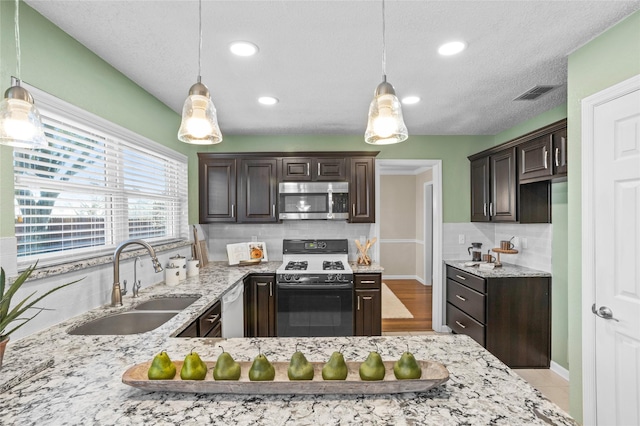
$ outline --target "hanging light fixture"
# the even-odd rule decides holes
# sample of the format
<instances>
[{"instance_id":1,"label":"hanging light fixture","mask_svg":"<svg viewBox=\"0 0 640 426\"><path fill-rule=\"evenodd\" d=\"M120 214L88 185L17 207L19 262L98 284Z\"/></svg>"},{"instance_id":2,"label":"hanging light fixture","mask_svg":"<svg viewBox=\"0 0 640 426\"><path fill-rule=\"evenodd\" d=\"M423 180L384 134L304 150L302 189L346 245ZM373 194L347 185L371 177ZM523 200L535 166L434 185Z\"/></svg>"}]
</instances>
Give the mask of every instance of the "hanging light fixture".
<instances>
[{"instance_id":1,"label":"hanging light fixture","mask_svg":"<svg viewBox=\"0 0 640 426\"><path fill-rule=\"evenodd\" d=\"M208 144L216 144L222 142L223 138L217 122L217 118L216 109L210 97L210 93L206 85L201 83L201 62L202 40L202 14L201 10L202 0L199 0L199 42L198 65L198 74L197 83L192 86L189 91L189 95L184 103L182 115L182 120L178 135L179 140L186 143L203 145Z\"/></svg>"},{"instance_id":2,"label":"hanging light fixture","mask_svg":"<svg viewBox=\"0 0 640 426\"><path fill-rule=\"evenodd\" d=\"M401 105L395 93L395 90L391 84L387 82L386 73L386 45L385 22L385 2L382 0L382 36L383 40L382 49L382 62L383 80L377 87L374 94L374 98L370 104L367 127L365 134L365 142L370 144L379 145L393 144L402 142L408 138L408 132L403 120Z\"/></svg>"},{"instance_id":3,"label":"hanging light fixture","mask_svg":"<svg viewBox=\"0 0 640 426\"><path fill-rule=\"evenodd\" d=\"M17 78L12 77L12 86L5 91L4 98L0 104L0 144L23 148L43 148L47 146L41 119L31 94L24 88L20 86L21 59L19 25L19 0L15 0L15 13L14 18L16 49L16 68Z\"/></svg>"}]
</instances>

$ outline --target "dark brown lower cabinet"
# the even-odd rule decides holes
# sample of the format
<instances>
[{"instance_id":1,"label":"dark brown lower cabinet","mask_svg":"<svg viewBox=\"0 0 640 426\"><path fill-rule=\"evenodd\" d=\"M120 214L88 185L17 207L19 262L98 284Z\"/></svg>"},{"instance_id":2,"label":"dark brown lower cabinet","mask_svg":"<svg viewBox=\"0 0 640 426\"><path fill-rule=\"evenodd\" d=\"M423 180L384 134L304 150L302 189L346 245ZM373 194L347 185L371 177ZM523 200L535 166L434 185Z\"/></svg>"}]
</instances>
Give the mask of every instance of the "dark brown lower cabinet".
<instances>
[{"instance_id":1,"label":"dark brown lower cabinet","mask_svg":"<svg viewBox=\"0 0 640 426\"><path fill-rule=\"evenodd\" d=\"M221 337L221 304L219 300L216 303L187 327L186 329L179 333L177 337Z\"/></svg>"},{"instance_id":2,"label":"dark brown lower cabinet","mask_svg":"<svg viewBox=\"0 0 640 426\"><path fill-rule=\"evenodd\" d=\"M244 282L245 288L244 297L245 337L276 337L276 330L275 275L271 274L265 274L263 275L252 275L246 278Z\"/></svg>"},{"instance_id":3,"label":"dark brown lower cabinet","mask_svg":"<svg viewBox=\"0 0 640 426\"><path fill-rule=\"evenodd\" d=\"M359 336L376 336L381 335L381 274L354 274L354 335Z\"/></svg>"},{"instance_id":4,"label":"dark brown lower cabinet","mask_svg":"<svg viewBox=\"0 0 640 426\"><path fill-rule=\"evenodd\" d=\"M483 278L447 265L447 325L456 333L469 335L511 368L549 368L551 353L551 277L515 277Z\"/></svg>"}]
</instances>

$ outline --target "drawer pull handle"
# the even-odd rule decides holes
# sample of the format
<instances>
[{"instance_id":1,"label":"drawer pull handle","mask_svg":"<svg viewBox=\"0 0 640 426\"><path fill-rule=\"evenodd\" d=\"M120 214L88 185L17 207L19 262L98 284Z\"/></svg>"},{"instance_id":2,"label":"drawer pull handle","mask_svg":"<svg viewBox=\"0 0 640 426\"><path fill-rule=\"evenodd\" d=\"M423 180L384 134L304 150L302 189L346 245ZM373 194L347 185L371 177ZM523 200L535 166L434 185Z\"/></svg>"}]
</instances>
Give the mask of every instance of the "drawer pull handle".
<instances>
[{"instance_id":1,"label":"drawer pull handle","mask_svg":"<svg viewBox=\"0 0 640 426\"><path fill-rule=\"evenodd\" d=\"M467 299L457 294L456 293L456 297L462 301L466 301Z\"/></svg>"},{"instance_id":2,"label":"drawer pull handle","mask_svg":"<svg viewBox=\"0 0 640 426\"><path fill-rule=\"evenodd\" d=\"M457 279L458 278L462 280L466 280L466 278L462 276L458 275L455 275Z\"/></svg>"},{"instance_id":3,"label":"drawer pull handle","mask_svg":"<svg viewBox=\"0 0 640 426\"><path fill-rule=\"evenodd\" d=\"M358 296L357 299L357 309L359 312L360 308L360 296Z\"/></svg>"},{"instance_id":4,"label":"drawer pull handle","mask_svg":"<svg viewBox=\"0 0 640 426\"><path fill-rule=\"evenodd\" d=\"M456 320L455 323L459 326L464 329L467 327L461 323L460 322Z\"/></svg>"},{"instance_id":5,"label":"drawer pull handle","mask_svg":"<svg viewBox=\"0 0 640 426\"><path fill-rule=\"evenodd\" d=\"M212 323L216 322L219 318L219 314L215 314L205 319L205 321Z\"/></svg>"},{"instance_id":6,"label":"drawer pull handle","mask_svg":"<svg viewBox=\"0 0 640 426\"><path fill-rule=\"evenodd\" d=\"M362 284L375 284L375 281L373 280L364 280L359 282Z\"/></svg>"}]
</instances>

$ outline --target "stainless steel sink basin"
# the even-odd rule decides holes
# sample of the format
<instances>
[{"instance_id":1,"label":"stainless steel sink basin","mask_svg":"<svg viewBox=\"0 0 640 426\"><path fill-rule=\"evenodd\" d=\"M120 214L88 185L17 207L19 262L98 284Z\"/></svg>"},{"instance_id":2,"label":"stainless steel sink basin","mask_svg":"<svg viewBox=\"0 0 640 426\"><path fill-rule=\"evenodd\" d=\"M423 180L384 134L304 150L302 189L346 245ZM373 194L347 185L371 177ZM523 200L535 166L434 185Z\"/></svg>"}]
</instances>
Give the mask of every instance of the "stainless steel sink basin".
<instances>
[{"instance_id":1,"label":"stainless steel sink basin","mask_svg":"<svg viewBox=\"0 0 640 426\"><path fill-rule=\"evenodd\" d=\"M134 308L135 310L142 311L169 311L182 310L184 309L199 299L199 295L198 297L165 297L152 299L142 303Z\"/></svg>"},{"instance_id":2,"label":"stainless steel sink basin","mask_svg":"<svg viewBox=\"0 0 640 426\"><path fill-rule=\"evenodd\" d=\"M121 313L115 314L97 319L86 324L80 326L68 332L68 334L75 335L122 335L143 333L157 328L179 313L176 311L155 311L151 312L139 311L128 311Z\"/></svg>"}]
</instances>

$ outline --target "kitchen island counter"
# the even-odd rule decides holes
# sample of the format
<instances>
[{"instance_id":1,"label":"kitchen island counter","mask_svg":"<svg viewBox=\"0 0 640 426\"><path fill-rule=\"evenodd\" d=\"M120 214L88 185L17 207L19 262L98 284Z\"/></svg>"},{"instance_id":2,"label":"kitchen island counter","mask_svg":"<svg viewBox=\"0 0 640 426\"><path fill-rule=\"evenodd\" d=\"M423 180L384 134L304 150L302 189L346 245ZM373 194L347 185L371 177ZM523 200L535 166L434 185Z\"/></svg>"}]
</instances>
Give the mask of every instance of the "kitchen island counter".
<instances>
[{"instance_id":1,"label":"kitchen island counter","mask_svg":"<svg viewBox=\"0 0 640 426\"><path fill-rule=\"evenodd\" d=\"M474 275L484 278L500 278L523 277L552 277L550 273L518 265L502 262L502 267L496 267L493 269L480 269L479 266L465 266L465 264L471 262L467 260L444 260L445 264L459 269Z\"/></svg>"},{"instance_id":2,"label":"kitchen island counter","mask_svg":"<svg viewBox=\"0 0 640 426\"><path fill-rule=\"evenodd\" d=\"M140 301L162 294L203 294L200 299L157 330L137 335L113 336L73 336L66 333L69 328L111 311L128 310L133 302L127 297L123 308L103 307L15 342L7 350L3 372L10 371L12 364L23 362L21 352L29 359L53 357L54 363L29 379L0 394L0 403L3 407L2 424L39 425L63 424L78 425L177 424L263 424L268 425L291 424L432 424L436 425L475 424L543 424L574 425L570 418L492 355L467 336L457 335L308 338L236 338L232 339L172 337L249 272L272 272L277 265L264 264L250 269L225 267L214 263L201 271L199 279L191 278L175 287L156 285L141 292ZM363 361L370 351L377 349L384 360L396 360L409 347L418 359L427 359L445 363L450 373L450 381L427 392L383 395L305 395L218 395L144 391L121 383L122 375L129 366L151 360L159 351L166 350L173 360L182 360L193 349L204 359L214 361L221 352L220 345L239 361L249 361L258 354L257 344L270 361L287 361L296 348L304 352L309 361L324 362L344 344L343 353L347 361Z\"/></svg>"}]
</instances>

